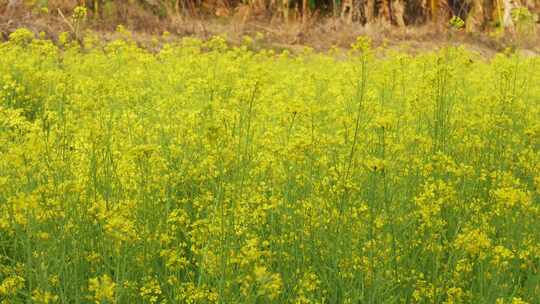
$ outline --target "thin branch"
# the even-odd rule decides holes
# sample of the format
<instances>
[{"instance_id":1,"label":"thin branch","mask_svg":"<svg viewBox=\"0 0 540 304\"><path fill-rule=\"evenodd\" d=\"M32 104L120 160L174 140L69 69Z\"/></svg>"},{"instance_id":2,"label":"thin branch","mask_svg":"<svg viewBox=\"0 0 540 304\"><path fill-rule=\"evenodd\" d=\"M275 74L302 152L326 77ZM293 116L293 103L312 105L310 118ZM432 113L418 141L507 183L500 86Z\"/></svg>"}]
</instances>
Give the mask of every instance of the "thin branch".
<instances>
[{"instance_id":1,"label":"thin branch","mask_svg":"<svg viewBox=\"0 0 540 304\"><path fill-rule=\"evenodd\" d=\"M75 29L72 23L70 22L69 21L64 15L60 9L59 7L57 10L60 16L65 23L69 26L73 33L74 31L74 34L76 30Z\"/></svg>"}]
</instances>

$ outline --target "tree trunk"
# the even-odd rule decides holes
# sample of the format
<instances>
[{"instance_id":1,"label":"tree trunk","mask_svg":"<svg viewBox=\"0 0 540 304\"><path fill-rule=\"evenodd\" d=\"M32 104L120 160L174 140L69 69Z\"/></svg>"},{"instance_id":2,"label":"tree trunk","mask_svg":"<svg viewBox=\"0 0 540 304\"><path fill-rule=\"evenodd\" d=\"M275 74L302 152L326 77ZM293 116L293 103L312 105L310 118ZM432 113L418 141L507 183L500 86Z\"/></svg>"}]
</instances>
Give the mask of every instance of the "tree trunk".
<instances>
[{"instance_id":1,"label":"tree trunk","mask_svg":"<svg viewBox=\"0 0 540 304\"><path fill-rule=\"evenodd\" d=\"M367 24L372 23L375 21L375 0L366 0L364 3L364 9L366 21Z\"/></svg>"},{"instance_id":2,"label":"tree trunk","mask_svg":"<svg viewBox=\"0 0 540 304\"><path fill-rule=\"evenodd\" d=\"M399 27L404 27L405 25L404 19L405 5L402 0L391 0L392 9L393 17L395 24Z\"/></svg>"},{"instance_id":3,"label":"tree trunk","mask_svg":"<svg viewBox=\"0 0 540 304\"><path fill-rule=\"evenodd\" d=\"M380 6L378 11L379 13L379 18L385 23L389 24L393 24L395 20L394 19L393 4L391 3L395 0L382 0L381 7Z\"/></svg>"},{"instance_id":4,"label":"tree trunk","mask_svg":"<svg viewBox=\"0 0 540 304\"><path fill-rule=\"evenodd\" d=\"M282 0L282 6L283 18L284 18L286 23L290 22L289 21L289 0Z\"/></svg>"},{"instance_id":5,"label":"tree trunk","mask_svg":"<svg viewBox=\"0 0 540 304\"><path fill-rule=\"evenodd\" d=\"M512 18L511 12L514 7L511 0L502 0L503 2L503 18L502 23L503 27L508 28L512 28L514 25Z\"/></svg>"},{"instance_id":6,"label":"tree trunk","mask_svg":"<svg viewBox=\"0 0 540 304\"><path fill-rule=\"evenodd\" d=\"M303 0L302 7L302 23L305 23L307 21L308 15L308 0Z\"/></svg>"},{"instance_id":7,"label":"tree trunk","mask_svg":"<svg viewBox=\"0 0 540 304\"><path fill-rule=\"evenodd\" d=\"M481 0L472 0L471 3L471 8L469 12L465 21L466 21L466 30L470 32L478 31L480 28L484 23L483 1ZM503 0L506 1L508 0Z\"/></svg>"},{"instance_id":8,"label":"tree trunk","mask_svg":"<svg viewBox=\"0 0 540 304\"><path fill-rule=\"evenodd\" d=\"M439 10L438 12L439 5L438 0L430 0L430 8L432 21L436 22L438 18Z\"/></svg>"}]
</instances>

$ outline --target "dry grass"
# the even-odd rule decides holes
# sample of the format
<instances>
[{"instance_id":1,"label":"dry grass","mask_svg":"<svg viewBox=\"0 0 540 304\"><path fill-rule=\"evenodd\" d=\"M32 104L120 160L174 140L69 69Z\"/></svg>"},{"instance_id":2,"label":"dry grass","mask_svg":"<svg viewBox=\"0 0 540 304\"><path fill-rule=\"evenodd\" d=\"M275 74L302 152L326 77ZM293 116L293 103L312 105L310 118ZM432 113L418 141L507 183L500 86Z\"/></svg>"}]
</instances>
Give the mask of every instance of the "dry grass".
<instances>
[{"instance_id":1,"label":"dry grass","mask_svg":"<svg viewBox=\"0 0 540 304\"><path fill-rule=\"evenodd\" d=\"M508 48L524 50L527 54L540 54L540 36L523 38L515 33L508 32L495 38L488 33L467 33L463 31L452 31L439 23L397 28L381 22L363 26L359 24L345 22L340 19L311 17L302 21L298 18L285 22L280 18L259 13L244 6L209 17L189 18L171 17L161 19L147 11L126 5L117 7L98 19L88 18L85 28L106 38L114 37L114 29L121 24L134 32L134 37L143 45L150 41L152 36L159 35L166 31L171 32L171 39L190 36L206 39L218 35L226 35L227 40L233 44L240 43L245 36L253 36L263 33L264 39L258 40L259 48L289 49L294 52L310 47L318 51L326 51L333 48L347 49L359 36L370 36L375 46L384 46L398 49L413 53L429 50L434 50L448 45L459 44L488 56ZM55 10L45 14L26 9L15 14L0 13L0 32L4 39L17 28L26 27L37 33L44 32L54 40L60 32L70 31L69 27ZM73 5L71 1L60 0L50 0L51 6L61 10L68 17Z\"/></svg>"}]
</instances>

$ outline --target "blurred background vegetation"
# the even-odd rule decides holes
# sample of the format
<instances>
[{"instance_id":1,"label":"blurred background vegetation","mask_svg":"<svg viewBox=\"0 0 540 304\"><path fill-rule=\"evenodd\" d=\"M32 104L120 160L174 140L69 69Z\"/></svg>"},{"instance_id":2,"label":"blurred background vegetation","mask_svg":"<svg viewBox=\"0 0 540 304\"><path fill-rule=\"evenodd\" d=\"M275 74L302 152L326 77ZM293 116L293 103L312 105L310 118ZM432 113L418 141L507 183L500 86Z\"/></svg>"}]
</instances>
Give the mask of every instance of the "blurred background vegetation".
<instances>
[{"instance_id":1,"label":"blurred background vegetation","mask_svg":"<svg viewBox=\"0 0 540 304\"><path fill-rule=\"evenodd\" d=\"M442 22L446 23L454 17L459 17L467 30L474 31L500 27L509 28L528 23L532 25L539 22L540 0L0 0L0 13L5 14L18 9L26 10L31 9L56 14L58 9L65 12L73 11L74 7L81 6L88 8L88 18L103 20L120 20L131 17L151 19L183 18L207 16L251 18L268 19L281 19L287 21L306 21L313 18L326 17L340 18L348 22L364 24L385 23L397 26L404 26L424 24L430 22Z\"/></svg>"}]
</instances>

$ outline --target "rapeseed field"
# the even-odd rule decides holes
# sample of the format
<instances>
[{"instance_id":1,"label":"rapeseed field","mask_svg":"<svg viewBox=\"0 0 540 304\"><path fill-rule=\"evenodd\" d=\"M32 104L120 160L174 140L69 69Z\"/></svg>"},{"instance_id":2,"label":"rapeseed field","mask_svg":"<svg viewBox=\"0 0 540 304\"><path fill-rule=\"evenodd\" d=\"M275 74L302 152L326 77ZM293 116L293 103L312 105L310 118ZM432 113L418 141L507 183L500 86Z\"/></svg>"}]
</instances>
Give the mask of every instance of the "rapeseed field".
<instances>
[{"instance_id":1,"label":"rapeseed field","mask_svg":"<svg viewBox=\"0 0 540 304\"><path fill-rule=\"evenodd\" d=\"M256 41L248 39L240 46L229 46L219 37L206 41L187 38L177 42L155 41L157 52L142 48L126 36L108 43L87 36L81 45L62 36L57 43L34 37L28 30L17 30L0 47L0 303L486 303L505 304L540 303L540 58L524 58L508 53L487 59L457 46L413 56L403 52L374 49L366 38L359 38L347 54L317 53L307 49L301 54L255 49Z\"/></svg>"}]
</instances>

